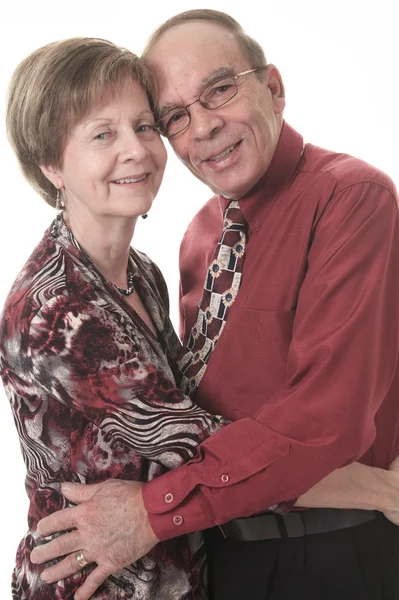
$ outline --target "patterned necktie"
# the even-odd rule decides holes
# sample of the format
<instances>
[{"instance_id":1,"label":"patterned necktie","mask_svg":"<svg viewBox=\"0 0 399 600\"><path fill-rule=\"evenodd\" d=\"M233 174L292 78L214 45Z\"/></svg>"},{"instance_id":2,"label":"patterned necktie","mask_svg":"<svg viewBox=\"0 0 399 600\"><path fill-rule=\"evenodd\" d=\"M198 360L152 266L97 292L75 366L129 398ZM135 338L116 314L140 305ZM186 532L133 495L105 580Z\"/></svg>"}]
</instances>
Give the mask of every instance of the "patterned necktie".
<instances>
[{"instance_id":1,"label":"patterned necktie","mask_svg":"<svg viewBox=\"0 0 399 600\"><path fill-rule=\"evenodd\" d=\"M217 245L205 279L203 295L199 304L197 320L190 333L186 351L178 362L178 369L182 374L181 389L187 394L193 394L198 386L204 374L211 354L223 330L230 308L234 302L240 286L246 241L247 223L240 209L238 202L233 200L229 204L224 213L223 231Z\"/></svg>"}]
</instances>

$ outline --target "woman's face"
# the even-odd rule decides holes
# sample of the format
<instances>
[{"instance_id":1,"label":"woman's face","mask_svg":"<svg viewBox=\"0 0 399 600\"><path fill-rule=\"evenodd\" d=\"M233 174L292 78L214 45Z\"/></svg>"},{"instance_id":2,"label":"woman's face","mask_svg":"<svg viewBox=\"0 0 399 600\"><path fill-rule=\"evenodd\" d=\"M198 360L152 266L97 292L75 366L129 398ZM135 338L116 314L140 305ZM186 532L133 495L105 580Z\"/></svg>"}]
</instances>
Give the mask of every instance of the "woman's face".
<instances>
[{"instance_id":1,"label":"woman's face","mask_svg":"<svg viewBox=\"0 0 399 600\"><path fill-rule=\"evenodd\" d=\"M108 100L97 107L71 130L65 145L61 170L57 171L57 187L62 187L68 214L76 213L82 218L86 215L96 217L119 217L132 218L148 212L160 187L166 163L166 151L159 135L155 129L154 120L145 91L138 82L128 81L117 94L110 95Z\"/></svg>"}]
</instances>

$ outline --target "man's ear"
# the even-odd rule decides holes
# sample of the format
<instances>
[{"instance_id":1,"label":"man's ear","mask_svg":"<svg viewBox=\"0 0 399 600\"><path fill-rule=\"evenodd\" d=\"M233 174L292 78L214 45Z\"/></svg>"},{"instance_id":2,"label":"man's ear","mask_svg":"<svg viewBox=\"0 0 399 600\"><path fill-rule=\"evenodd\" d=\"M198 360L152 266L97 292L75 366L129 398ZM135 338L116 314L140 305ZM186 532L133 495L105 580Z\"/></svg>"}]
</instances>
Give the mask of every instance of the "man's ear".
<instances>
[{"instance_id":1,"label":"man's ear","mask_svg":"<svg viewBox=\"0 0 399 600\"><path fill-rule=\"evenodd\" d=\"M276 115L281 115L285 107L285 90L281 75L278 70L273 64L269 64L264 71L265 83L271 92L274 109Z\"/></svg>"},{"instance_id":2,"label":"man's ear","mask_svg":"<svg viewBox=\"0 0 399 600\"><path fill-rule=\"evenodd\" d=\"M52 166L40 165L40 168L45 177L58 189L64 187L64 182L61 173L59 169Z\"/></svg>"}]
</instances>

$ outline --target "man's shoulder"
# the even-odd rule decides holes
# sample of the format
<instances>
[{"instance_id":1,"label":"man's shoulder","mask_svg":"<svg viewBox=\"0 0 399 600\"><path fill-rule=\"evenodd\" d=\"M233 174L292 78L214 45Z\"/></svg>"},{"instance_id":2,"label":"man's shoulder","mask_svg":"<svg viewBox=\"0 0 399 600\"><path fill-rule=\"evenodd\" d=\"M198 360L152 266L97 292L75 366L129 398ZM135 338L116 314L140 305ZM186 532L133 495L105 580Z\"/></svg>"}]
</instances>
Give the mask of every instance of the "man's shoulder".
<instances>
[{"instance_id":1,"label":"man's shoulder","mask_svg":"<svg viewBox=\"0 0 399 600\"><path fill-rule=\"evenodd\" d=\"M338 192L348 187L363 183L369 183L381 186L387 188L395 195L396 193L395 186L391 178L381 170L365 161L345 153L334 152L308 143L305 148L304 160L301 166L300 170L312 174L317 178L321 177L330 178L334 184L335 191Z\"/></svg>"},{"instance_id":2,"label":"man's shoulder","mask_svg":"<svg viewBox=\"0 0 399 600\"><path fill-rule=\"evenodd\" d=\"M214 195L199 209L192 219L187 228L186 233L191 233L194 229L197 235L206 236L212 224L222 222L224 208L221 203L221 197L217 195ZM220 228L218 224L218 231Z\"/></svg>"},{"instance_id":3,"label":"man's shoulder","mask_svg":"<svg viewBox=\"0 0 399 600\"><path fill-rule=\"evenodd\" d=\"M222 216L224 211L224 208L221 203L224 199L218 195L214 195L208 199L202 207L198 210L193 219L206 219L214 217L216 218Z\"/></svg>"}]
</instances>

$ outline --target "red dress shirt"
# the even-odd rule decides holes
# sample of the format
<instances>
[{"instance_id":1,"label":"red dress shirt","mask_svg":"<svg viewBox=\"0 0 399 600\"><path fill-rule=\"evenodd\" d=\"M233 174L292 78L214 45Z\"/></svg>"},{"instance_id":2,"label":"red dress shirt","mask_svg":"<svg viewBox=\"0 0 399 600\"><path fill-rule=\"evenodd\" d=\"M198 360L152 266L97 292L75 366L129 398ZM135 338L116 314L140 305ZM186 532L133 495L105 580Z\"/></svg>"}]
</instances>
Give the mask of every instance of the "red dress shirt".
<instances>
[{"instance_id":1,"label":"red dress shirt","mask_svg":"<svg viewBox=\"0 0 399 600\"><path fill-rule=\"evenodd\" d=\"M201 406L235 421L201 444L196 458L144 485L144 499L152 527L160 540L263 511L270 505L298 497L330 472L356 460L384 468L399 451L399 229L397 195L394 185L384 173L351 156L331 152L309 144L304 147L302 137L285 123L272 163L258 184L239 203L250 228L241 287L194 400ZM181 246L181 270L183 334L186 339L194 321L207 267L220 234L227 199L217 195L200 210L188 228Z\"/></svg>"}]
</instances>

